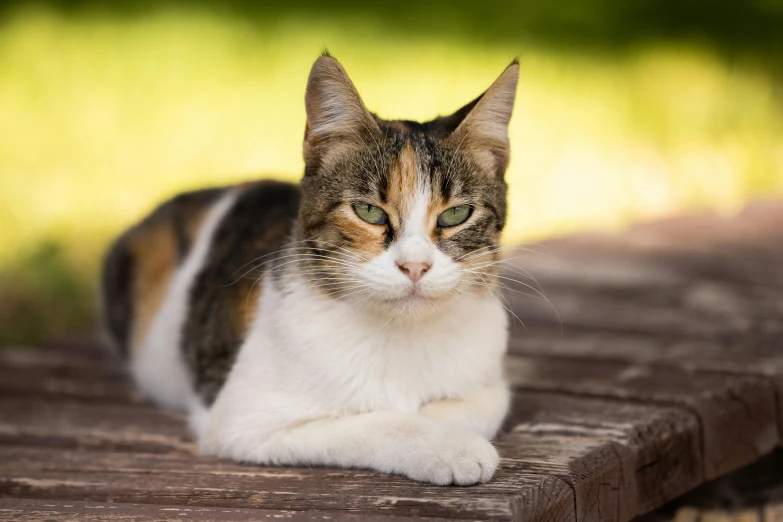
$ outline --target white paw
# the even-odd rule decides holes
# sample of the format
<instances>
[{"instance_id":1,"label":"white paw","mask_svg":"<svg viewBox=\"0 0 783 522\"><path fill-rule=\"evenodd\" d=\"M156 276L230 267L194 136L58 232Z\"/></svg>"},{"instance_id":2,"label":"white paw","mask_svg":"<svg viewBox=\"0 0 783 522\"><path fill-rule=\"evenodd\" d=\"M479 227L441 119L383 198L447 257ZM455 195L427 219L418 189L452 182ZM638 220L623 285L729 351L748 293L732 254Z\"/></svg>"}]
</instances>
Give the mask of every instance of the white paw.
<instances>
[{"instance_id":1,"label":"white paw","mask_svg":"<svg viewBox=\"0 0 783 522\"><path fill-rule=\"evenodd\" d=\"M414 480L440 485L469 485L487 482L492 478L499 464L499 456L495 448L485 439L478 435L452 427L436 431L428 436L403 459L405 463L403 474Z\"/></svg>"}]
</instances>

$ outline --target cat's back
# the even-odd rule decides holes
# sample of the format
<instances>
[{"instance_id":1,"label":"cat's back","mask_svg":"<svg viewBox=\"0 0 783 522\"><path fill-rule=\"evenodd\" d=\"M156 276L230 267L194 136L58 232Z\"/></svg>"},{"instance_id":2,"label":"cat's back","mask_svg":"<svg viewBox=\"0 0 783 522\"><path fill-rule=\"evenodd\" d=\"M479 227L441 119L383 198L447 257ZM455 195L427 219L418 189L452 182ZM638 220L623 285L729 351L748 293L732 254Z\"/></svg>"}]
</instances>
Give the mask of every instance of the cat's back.
<instances>
[{"instance_id":1,"label":"cat's back","mask_svg":"<svg viewBox=\"0 0 783 522\"><path fill-rule=\"evenodd\" d=\"M111 245L104 262L101 283L101 291L105 328L112 344L124 355L129 355L138 350L151 321L163 300L175 272L189 253L206 215L218 199L227 192L228 188L212 188L180 194L161 204L142 220L127 230Z\"/></svg>"},{"instance_id":2,"label":"cat's back","mask_svg":"<svg viewBox=\"0 0 783 522\"><path fill-rule=\"evenodd\" d=\"M175 369L191 382L204 379L193 379L198 372L226 373L246 332L248 319L260 289L255 283L260 269L253 261L279 249L286 239L298 212L299 188L295 185L273 181L263 181L234 186L183 193L162 204L144 219L121 235L110 248L105 261L101 289L104 311L105 328L112 344L131 360L137 379L146 371L137 367L146 365L155 370L174 372L175 361L183 361L185 367ZM154 396L157 390L146 390Z\"/></svg>"}]
</instances>

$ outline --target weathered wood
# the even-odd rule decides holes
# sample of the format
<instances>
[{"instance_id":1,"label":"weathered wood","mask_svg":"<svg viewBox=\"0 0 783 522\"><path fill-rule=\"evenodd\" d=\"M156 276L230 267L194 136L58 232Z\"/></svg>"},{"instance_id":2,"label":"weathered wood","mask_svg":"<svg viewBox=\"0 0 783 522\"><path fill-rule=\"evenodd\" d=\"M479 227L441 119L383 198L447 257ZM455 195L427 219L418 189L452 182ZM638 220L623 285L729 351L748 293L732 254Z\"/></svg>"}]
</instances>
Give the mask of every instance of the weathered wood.
<instances>
[{"instance_id":1,"label":"weathered wood","mask_svg":"<svg viewBox=\"0 0 783 522\"><path fill-rule=\"evenodd\" d=\"M212 507L260 508L275 510L356 511L379 512L403 516L419 515L440 517L515 520L522 514L538 514L538 520L554 520L547 512L553 507L559 515L567 507L574 506L567 485L549 477L503 472L492 483L471 488L443 488L416 484L402 478L358 470L339 470L324 468L267 468L247 466L207 459L201 461L183 457L154 455L140 456L126 453L10 448L0 453L0 497L51 498L105 502L158 503ZM548 499L548 504L530 504L535 499Z\"/></svg>"},{"instance_id":2,"label":"weathered wood","mask_svg":"<svg viewBox=\"0 0 783 522\"><path fill-rule=\"evenodd\" d=\"M741 522L755 518L760 521L777 521L783 512L783 449L778 449L772 454L752 465L730 475L720 478L697 489L661 508L640 518L639 522L658 522L682 520L686 517L694 521L723 520Z\"/></svg>"},{"instance_id":3,"label":"weathered wood","mask_svg":"<svg viewBox=\"0 0 783 522\"><path fill-rule=\"evenodd\" d=\"M768 287L746 287L739 289L720 283L691 279L687 284L679 279L656 280L653 276L640 274L624 276L630 278L650 277L650 281L639 281L630 286L628 282L613 280L588 282L575 276L587 270L586 266L574 264L572 277L555 277L529 266L525 268L537 277L538 283L516 276L522 283L540 285L548 300L529 296L533 291L513 282L506 281L511 288L506 294L506 299L520 320L534 333L542 325L552 328L563 327L567 332L575 334L587 329L634 333L650 336L676 336L720 340L730 338L738 340L747 335L765 334L771 337L783 335L783 299L780 292ZM609 267L622 270L616 263L608 263ZM525 329L515 330L523 337ZM622 283L619 288L611 285Z\"/></svg>"},{"instance_id":4,"label":"weathered wood","mask_svg":"<svg viewBox=\"0 0 783 522\"><path fill-rule=\"evenodd\" d=\"M86 401L100 400L107 402L142 402L137 394L133 393L125 376L120 374L115 374L112 379L107 379L106 376L83 368L63 366L53 367L33 367L23 368L0 366L0 395L4 396L51 395L73 398Z\"/></svg>"},{"instance_id":5,"label":"weathered wood","mask_svg":"<svg viewBox=\"0 0 783 522\"><path fill-rule=\"evenodd\" d=\"M516 291L510 297L517 315L527 322L530 330L514 337L511 347L513 353L580 358L610 358L679 368L691 372L717 372L766 376L776 390L778 429L783 433L783 265L783 223L780 210L771 213L769 204L761 211L749 212L745 218L730 220L716 216L702 216L637 227L624 236L597 236L561 240L547 244L545 260L535 257L514 260L537 276L559 315L559 319L543 300L524 299Z\"/></svg>"},{"instance_id":6,"label":"weathered wood","mask_svg":"<svg viewBox=\"0 0 783 522\"><path fill-rule=\"evenodd\" d=\"M512 338L509 349L511 354L530 355L553 357L604 359L673 366L696 371L719 372L765 376L777 380L783 371L783 336L766 339L748 336L735 342L731 340L719 341L679 337L649 336L601 330L597 330L581 335L566 335L558 330L539 329L526 335Z\"/></svg>"},{"instance_id":7,"label":"weathered wood","mask_svg":"<svg viewBox=\"0 0 783 522\"><path fill-rule=\"evenodd\" d=\"M639 509L647 510L701 482L701 463L693 463L687 458L678 458L677 465L669 466L665 458L649 456L671 448L672 426L684 426L673 438L681 437L686 448L681 448L673 454L696 455L686 446L698 444L698 423L691 415L677 410L588 399L578 399L549 394L524 393L515 398L511 426L518 420L523 423L514 430L517 443L507 445L504 455L517 472L546 473L546 469L569 483L578 495L577 510L585 521L609 505L625 519L637 513ZM143 452L192 451L186 432L175 416L138 405L109 405L51 397L29 400L22 406L15 400L0 401L0 441L4 435L7 443ZM655 495L656 489L642 488L645 497L637 499L635 469L640 468L648 474L656 471L659 461L664 467L658 474L671 480L661 482L662 499ZM632 441L644 429L651 440L645 457L636 454L645 449ZM667 427L661 438L667 441L663 449L655 440L658 433L654 423L660 420ZM593 491L602 491L603 504L589 501ZM558 434L551 428L567 421L571 426L561 426ZM35 366L35 358L28 354L28 365ZM616 437L608 437L607 432L613 429ZM601 466L589 466L596 462L601 462ZM634 446L632 451L626 445Z\"/></svg>"},{"instance_id":8,"label":"weathered wood","mask_svg":"<svg viewBox=\"0 0 783 522\"><path fill-rule=\"evenodd\" d=\"M189 434L180 416L146 405L78 401L64 397L34 397L21 401L14 397L0 397L0 444L10 444L39 445L52 447L104 449L116 451L151 452L159 453L178 452L192 453L194 447Z\"/></svg>"},{"instance_id":9,"label":"weathered wood","mask_svg":"<svg viewBox=\"0 0 783 522\"><path fill-rule=\"evenodd\" d=\"M636 506L628 510L637 513L646 512L683 493L703 482L703 463L701 459L701 435L697 417L690 412L682 409L541 392L525 391L516 394L507 424L514 435L501 438L499 444L506 456L514 455L529 471L546 469L551 473L558 473L554 465L556 454L539 455L537 460L529 457L528 443L521 440L521 433L531 438L543 438L558 441L560 446L568 448L581 438L587 444L602 443L603 452L594 452L589 458L605 458L610 462L617 460L620 465L613 467L617 474L607 477L616 483L607 489L604 475L597 474L595 469L587 468L599 480L586 480L583 470L581 480L576 480L577 469L586 459L566 461L566 470L559 476L574 486L578 503L585 503L597 510L603 506L588 501L596 488L613 495L621 513L623 506ZM604 462L598 469L608 468Z\"/></svg>"},{"instance_id":10,"label":"weathered wood","mask_svg":"<svg viewBox=\"0 0 783 522\"><path fill-rule=\"evenodd\" d=\"M513 289L508 296L519 316L527 323L558 324L558 317L544 300L526 298L522 292L533 293L529 287L514 283L513 278L535 287L539 283L567 326L642 333L649 335L685 335L715 338L732 335L736 338L767 331L779 339L783 333L783 235L783 223L780 214L765 210L747 213L751 218L730 220L716 216L701 216L639 226L622 235L586 235L550 241L544 245L531 247L537 254L525 251L515 252L505 265L509 267L507 283Z\"/></svg>"},{"instance_id":11,"label":"weathered wood","mask_svg":"<svg viewBox=\"0 0 783 522\"><path fill-rule=\"evenodd\" d=\"M743 375L755 375L768 380L775 389L780 436L783 441L783 359L783 336L765 339L749 336L738 341L728 340L724 342L701 340L643 336L603 331L595 331L588 334L566 337L555 330L512 339L509 352L513 354L574 359L585 357L597 360L625 361L646 366L654 365L662 369L674 367L687 373L701 373Z\"/></svg>"},{"instance_id":12,"label":"weathered wood","mask_svg":"<svg viewBox=\"0 0 783 522\"><path fill-rule=\"evenodd\" d=\"M658 421L664 425L684 426L680 434L686 445L673 453L666 445L672 430L656 438L649 415L657 407L616 401L596 401L603 404L589 406L595 399L536 393L527 391L517 397L512 418L516 430L498 442L504 456L504 470L511 475L540 473L545 481L557 477L569 484L573 491L560 491L560 511L569 509L582 520L601 519L610 509L617 520L624 520L639 512L649 509L699 483L702 475L697 450L685 447L698 445L700 433L697 416L684 409L670 408ZM191 450L182 426L171 415L130 403L121 405L69 400L53 396L49 399L27 399L21 407L12 398L0 402L0 410L13 426L26 426L27 434L36 433L42 444L49 444L52 439L72 437L72 447L123 448L129 451L164 451L168 447L186 452ZM561 368L537 373L534 387L548 388L546 381L548 374L561 375L572 385L583 381L575 380ZM656 488L641 487L656 483L654 479L640 477L646 470L655 471L659 465L659 476L681 478L668 489L665 481ZM626 433L608 434L613 418L620 425L625 422ZM523 488L524 494L532 498L547 498L538 488ZM649 442L633 442L645 429L653 433ZM617 391L592 391L585 395L616 397ZM526 506L525 512L541 510L540 506ZM145 502L140 497L130 496L126 501ZM571 416L571 428L562 422ZM28 365L33 365L34 358L28 355ZM78 490L71 499L87 492ZM105 378L114 379L113 372L108 372ZM667 466L666 455L674 456ZM153 422L138 421L148 416ZM172 432L161 437L160 430ZM47 476L35 480L53 480ZM23 432L16 442L23 442ZM639 454L646 450L646 458ZM508 494L519 499L519 494ZM614 368L613 373L623 373Z\"/></svg>"},{"instance_id":13,"label":"weathered wood","mask_svg":"<svg viewBox=\"0 0 783 522\"><path fill-rule=\"evenodd\" d=\"M512 383L518 389L565 392L577 395L609 398L653 404L683 407L697 415L701 424L705 478L710 479L732 471L755 460L772 450L779 441L775 387L767 380L753 376L732 376L704 373L690 373L677 368L629 364L624 362L581 359L572 360L521 356L513 356L508 358L508 373Z\"/></svg>"},{"instance_id":14,"label":"weathered wood","mask_svg":"<svg viewBox=\"0 0 783 522\"><path fill-rule=\"evenodd\" d=\"M176 519L205 521L226 520L238 521L285 520L293 522L319 522L332 520L345 521L391 522L400 521L399 517L369 513L355 514L344 512L306 512L286 510L277 511L257 509L219 508L167 505L142 504L107 502L93 502L0 498L0 520L11 520L23 522L39 522L43 520L73 520L84 521L129 520L143 522L152 522ZM425 517L416 518L424 522L443 522L448 519Z\"/></svg>"}]
</instances>

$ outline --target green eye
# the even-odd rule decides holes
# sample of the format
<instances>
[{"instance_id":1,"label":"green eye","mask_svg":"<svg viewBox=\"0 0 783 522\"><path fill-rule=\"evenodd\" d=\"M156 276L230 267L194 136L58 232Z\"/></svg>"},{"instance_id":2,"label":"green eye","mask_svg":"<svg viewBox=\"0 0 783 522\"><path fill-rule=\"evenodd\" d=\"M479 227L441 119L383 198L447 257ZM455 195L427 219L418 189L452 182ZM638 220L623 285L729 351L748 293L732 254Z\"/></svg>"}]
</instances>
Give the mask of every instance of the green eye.
<instances>
[{"instance_id":1,"label":"green eye","mask_svg":"<svg viewBox=\"0 0 783 522\"><path fill-rule=\"evenodd\" d=\"M382 225L387 223L388 219L387 215L381 208L365 203L354 203L353 207L356 213L360 218L368 223L375 225Z\"/></svg>"},{"instance_id":2,"label":"green eye","mask_svg":"<svg viewBox=\"0 0 783 522\"><path fill-rule=\"evenodd\" d=\"M448 209L438 216L437 224L441 227L452 227L464 223L472 213L472 207L466 205L459 206Z\"/></svg>"}]
</instances>

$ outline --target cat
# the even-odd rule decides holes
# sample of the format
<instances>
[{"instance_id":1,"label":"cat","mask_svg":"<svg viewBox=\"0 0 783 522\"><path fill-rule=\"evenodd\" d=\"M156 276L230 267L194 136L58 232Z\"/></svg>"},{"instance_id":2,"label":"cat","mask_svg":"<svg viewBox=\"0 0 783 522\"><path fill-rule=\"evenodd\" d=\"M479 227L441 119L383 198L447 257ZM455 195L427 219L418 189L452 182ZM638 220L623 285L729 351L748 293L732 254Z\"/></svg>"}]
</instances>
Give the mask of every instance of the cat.
<instances>
[{"instance_id":1,"label":"cat","mask_svg":"<svg viewBox=\"0 0 783 522\"><path fill-rule=\"evenodd\" d=\"M438 485L467 485L489 481L500 464L492 442L510 406L502 362L507 343L508 317L495 293L499 237L507 217L505 171L509 161L508 127L515 99L519 63L512 62L486 92L456 112L424 123L381 119L367 109L342 65L326 52L313 64L306 87L305 170L300 185L267 180L182 194L165 203L117 239L106 256L101 286L106 329L111 342L127 357L131 373L141 392L160 405L187 411L200 454L270 465L317 465L366 468Z\"/></svg>"}]
</instances>

